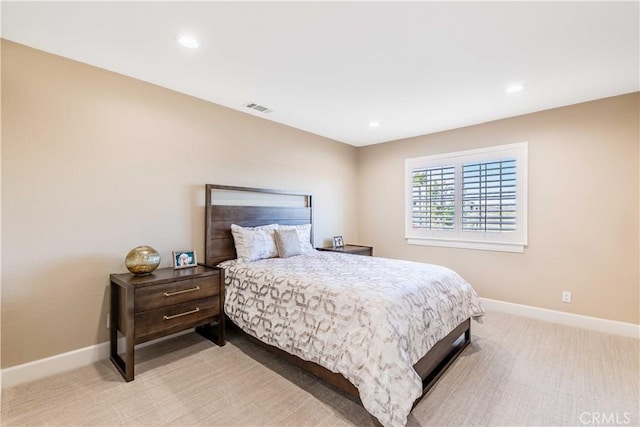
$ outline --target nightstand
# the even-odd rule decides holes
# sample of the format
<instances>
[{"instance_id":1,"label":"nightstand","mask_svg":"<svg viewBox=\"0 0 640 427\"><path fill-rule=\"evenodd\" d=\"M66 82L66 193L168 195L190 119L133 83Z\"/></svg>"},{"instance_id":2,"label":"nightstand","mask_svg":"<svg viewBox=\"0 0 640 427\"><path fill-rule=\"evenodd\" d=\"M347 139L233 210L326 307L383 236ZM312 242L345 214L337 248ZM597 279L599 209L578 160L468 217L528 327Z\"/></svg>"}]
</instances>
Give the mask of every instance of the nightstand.
<instances>
[{"instance_id":1,"label":"nightstand","mask_svg":"<svg viewBox=\"0 0 640 427\"><path fill-rule=\"evenodd\" d=\"M327 251L341 253L345 253L359 255L372 256L373 250L372 246L368 246L354 245L348 244L341 247L336 247L316 248L317 250L322 251Z\"/></svg>"},{"instance_id":2,"label":"nightstand","mask_svg":"<svg viewBox=\"0 0 640 427\"><path fill-rule=\"evenodd\" d=\"M110 274L111 301L110 322L110 358L127 382L134 380L134 353L135 345L191 328L196 328L197 332L221 346L225 344L224 327L224 270L200 265L195 267L180 269L167 268L159 269L148 275L138 276L131 274ZM124 335L124 360L118 353L118 330Z\"/></svg>"}]
</instances>

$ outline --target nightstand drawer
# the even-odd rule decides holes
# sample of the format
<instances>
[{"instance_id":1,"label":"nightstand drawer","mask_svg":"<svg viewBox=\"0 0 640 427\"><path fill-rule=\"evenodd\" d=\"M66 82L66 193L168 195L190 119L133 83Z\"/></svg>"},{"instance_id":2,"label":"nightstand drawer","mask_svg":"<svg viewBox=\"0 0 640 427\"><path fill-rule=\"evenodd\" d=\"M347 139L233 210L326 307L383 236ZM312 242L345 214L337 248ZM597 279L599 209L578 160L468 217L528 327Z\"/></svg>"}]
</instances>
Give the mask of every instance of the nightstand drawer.
<instances>
[{"instance_id":1,"label":"nightstand drawer","mask_svg":"<svg viewBox=\"0 0 640 427\"><path fill-rule=\"evenodd\" d=\"M355 245L347 244L341 247L334 247L316 248L317 250L322 251L358 255L373 256L373 247L368 246Z\"/></svg>"},{"instance_id":2,"label":"nightstand drawer","mask_svg":"<svg viewBox=\"0 0 640 427\"><path fill-rule=\"evenodd\" d=\"M169 334L210 322L220 314L220 301L219 296L214 296L161 308L143 312L135 316L135 342L136 344Z\"/></svg>"},{"instance_id":3,"label":"nightstand drawer","mask_svg":"<svg viewBox=\"0 0 640 427\"><path fill-rule=\"evenodd\" d=\"M209 277L183 280L163 285L143 287L135 290L135 313L140 313L145 311L189 301L195 300L209 296L218 295L220 292L220 284L219 275Z\"/></svg>"},{"instance_id":4,"label":"nightstand drawer","mask_svg":"<svg viewBox=\"0 0 640 427\"><path fill-rule=\"evenodd\" d=\"M372 256L372 248L368 247L370 248L355 249L348 252L348 253L356 255L359 255Z\"/></svg>"}]
</instances>

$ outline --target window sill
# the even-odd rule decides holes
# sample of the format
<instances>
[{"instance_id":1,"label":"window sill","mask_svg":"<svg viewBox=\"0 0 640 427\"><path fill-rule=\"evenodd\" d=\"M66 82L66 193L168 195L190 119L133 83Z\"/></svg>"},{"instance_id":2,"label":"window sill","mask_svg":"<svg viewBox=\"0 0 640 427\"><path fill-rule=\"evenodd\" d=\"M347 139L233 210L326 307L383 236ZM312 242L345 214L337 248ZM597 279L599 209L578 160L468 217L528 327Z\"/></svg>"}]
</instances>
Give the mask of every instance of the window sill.
<instances>
[{"instance_id":1,"label":"window sill","mask_svg":"<svg viewBox=\"0 0 640 427\"><path fill-rule=\"evenodd\" d=\"M504 243L488 242L468 241L458 240L438 239L407 237L406 238L407 243L411 245L419 245L426 246L445 247L469 249L517 253L523 253L525 245L520 243Z\"/></svg>"}]
</instances>

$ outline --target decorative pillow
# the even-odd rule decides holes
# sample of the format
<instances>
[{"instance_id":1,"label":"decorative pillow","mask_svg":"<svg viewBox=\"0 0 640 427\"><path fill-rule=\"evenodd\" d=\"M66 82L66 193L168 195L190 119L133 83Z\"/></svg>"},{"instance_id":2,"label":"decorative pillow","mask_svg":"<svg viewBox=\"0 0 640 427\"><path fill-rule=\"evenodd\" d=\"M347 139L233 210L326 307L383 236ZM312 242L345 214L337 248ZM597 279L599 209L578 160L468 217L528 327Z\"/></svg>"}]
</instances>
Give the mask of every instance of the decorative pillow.
<instances>
[{"instance_id":1,"label":"decorative pillow","mask_svg":"<svg viewBox=\"0 0 640 427\"><path fill-rule=\"evenodd\" d=\"M273 224L256 227L242 227L235 224L231 224L231 231L234 239L237 256L238 261L255 261L260 259L278 257L278 252L275 245L274 234L277 224Z\"/></svg>"},{"instance_id":2,"label":"decorative pillow","mask_svg":"<svg viewBox=\"0 0 640 427\"><path fill-rule=\"evenodd\" d=\"M300 246L302 253L306 253L315 250L311 244L311 224L305 224L303 225L279 225L278 228L280 230L295 230L298 234Z\"/></svg>"},{"instance_id":3,"label":"decorative pillow","mask_svg":"<svg viewBox=\"0 0 640 427\"><path fill-rule=\"evenodd\" d=\"M302 254L298 234L296 230L283 230L275 229L275 243L277 248L278 254L280 258L286 258Z\"/></svg>"}]
</instances>

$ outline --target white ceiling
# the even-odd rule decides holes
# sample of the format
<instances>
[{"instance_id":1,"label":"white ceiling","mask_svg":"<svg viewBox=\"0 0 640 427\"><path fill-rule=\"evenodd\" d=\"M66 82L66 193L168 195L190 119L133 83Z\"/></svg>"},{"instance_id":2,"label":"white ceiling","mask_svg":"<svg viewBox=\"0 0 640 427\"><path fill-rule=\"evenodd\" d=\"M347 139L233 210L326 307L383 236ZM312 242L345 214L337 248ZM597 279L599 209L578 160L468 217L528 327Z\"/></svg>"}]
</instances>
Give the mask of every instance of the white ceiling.
<instances>
[{"instance_id":1,"label":"white ceiling","mask_svg":"<svg viewBox=\"0 0 640 427\"><path fill-rule=\"evenodd\" d=\"M357 146L410 137L639 90L639 3L573 2L119 2L2 2L2 38L127 75L257 116ZM201 48L191 51L175 43L177 34L187 32L197 36ZM267 115L243 107L250 100L274 110ZM525 90L507 95L505 88L513 82L525 83ZM379 121L380 127L369 128L369 121Z\"/></svg>"}]
</instances>

